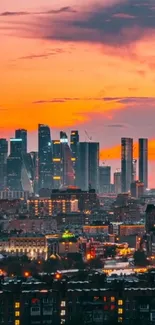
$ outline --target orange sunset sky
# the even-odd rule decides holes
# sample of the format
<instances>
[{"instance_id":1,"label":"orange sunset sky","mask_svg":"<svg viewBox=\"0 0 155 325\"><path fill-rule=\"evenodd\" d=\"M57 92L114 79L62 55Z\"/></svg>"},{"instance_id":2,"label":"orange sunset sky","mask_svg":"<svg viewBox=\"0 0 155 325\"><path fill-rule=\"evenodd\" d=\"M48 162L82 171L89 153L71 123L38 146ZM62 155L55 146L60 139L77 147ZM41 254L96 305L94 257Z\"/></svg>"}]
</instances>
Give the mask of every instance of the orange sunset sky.
<instances>
[{"instance_id":1,"label":"orange sunset sky","mask_svg":"<svg viewBox=\"0 0 155 325\"><path fill-rule=\"evenodd\" d=\"M0 69L1 73L0 84L0 136L8 138L13 135L14 129L20 127L29 129L29 150L37 149L37 123L45 123L51 126L52 139L57 138L60 129L68 132L72 129L79 129L81 140L88 140L85 135L85 129L94 141L100 141L101 153L101 160L112 165L113 171L120 166L120 137L133 137L135 142L134 154L137 158L137 143L138 137L149 137L149 186L155 187L155 129L154 125L155 115L155 0L149 0L53 0L0 0L0 39L1 43L0 58Z\"/></svg>"}]
</instances>

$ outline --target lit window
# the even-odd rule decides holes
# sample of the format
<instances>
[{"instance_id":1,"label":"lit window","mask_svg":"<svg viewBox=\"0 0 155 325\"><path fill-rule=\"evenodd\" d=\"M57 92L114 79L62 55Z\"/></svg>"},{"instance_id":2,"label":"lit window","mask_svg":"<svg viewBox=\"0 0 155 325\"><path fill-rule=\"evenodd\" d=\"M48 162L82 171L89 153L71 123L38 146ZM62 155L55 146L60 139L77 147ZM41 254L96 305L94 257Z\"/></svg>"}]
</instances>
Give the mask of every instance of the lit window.
<instances>
[{"instance_id":1,"label":"lit window","mask_svg":"<svg viewBox=\"0 0 155 325\"><path fill-rule=\"evenodd\" d=\"M20 325L20 321L19 320L15 320L15 325Z\"/></svg>"},{"instance_id":2,"label":"lit window","mask_svg":"<svg viewBox=\"0 0 155 325\"><path fill-rule=\"evenodd\" d=\"M111 298L111 302L115 302L115 297L112 296Z\"/></svg>"},{"instance_id":3,"label":"lit window","mask_svg":"<svg viewBox=\"0 0 155 325\"><path fill-rule=\"evenodd\" d=\"M15 302L15 308L20 308L20 303L19 302Z\"/></svg>"},{"instance_id":4,"label":"lit window","mask_svg":"<svg viewBox=\"0 0 155 325\"><path fill-rule=\"evenodd\" d=\"M120 324L123 320L123 318L122 317L118 317L118 321Z\"/></svg>"},{"instance_id":5,"label":"lit window","mask_svg":"<svg viewBox=\"0 0 155 325\"><path fill-rule=\"evenodd\" d=\"M123 300L118 300L118 305L121 306L123 305Z\"/></svg>"},{"instance_id":6,"label":"lit window","mask_svg":"<svg viewBox=\"0 0 155 325\"><path fill-rule=\"evenodd\" d=\"M15 314L16 317L19 317L20 316L20 312L18 311L16 311Z\"/></svg>"},{"instance_id":7,"label":"lit window","mask_svg":"<svg viewBox=\"0 0 155 325\"><path fill-rule=\"evenodd\" d=\"M66 314L64 309L63 311L62 309L61 314L61 316L64 316Z\"/></svg>"},{"instance_id":8,"label":"lit window","mask_svg":"<svg viewBox=\"0 0 155 325\"><path fill-rule=\"evenodd\" d=\"M105 295L103 298L104 303L105 302L107 301L107 297Z\"/></svg>"},{"instance_id":9,"label":"lit window","mask_svg":"<svg viewBox=\"0 0 155 325\"><path fill-rule=\"evenodd\" d=\"M121 308L118 309L118 314L123 314L123 309Z\"/></svg>"},{"instance_id":10,"label":"lit window","mask_svg":"<svg viewBox=\"0 0 155 325\"><path fill-rule=\"evenodd\" d=\"M65 301L61 301L61 307L65 307L66 306L66 302Z\"/></svg>"}]
</instances>

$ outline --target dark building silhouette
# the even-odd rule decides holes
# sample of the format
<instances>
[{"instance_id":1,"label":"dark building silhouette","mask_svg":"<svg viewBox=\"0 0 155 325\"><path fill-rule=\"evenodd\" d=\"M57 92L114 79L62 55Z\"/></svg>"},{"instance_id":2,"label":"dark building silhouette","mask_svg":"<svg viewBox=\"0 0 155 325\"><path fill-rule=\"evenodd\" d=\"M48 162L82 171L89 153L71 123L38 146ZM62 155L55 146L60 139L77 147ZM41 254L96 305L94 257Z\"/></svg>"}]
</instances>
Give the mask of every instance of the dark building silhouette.
<instances>
[{"instance_id":1,"label":"dark building silhouette","mask_svg":"<svg viewBox=\"0 0 155 325\"><path fill-rule=\"evenodd\" d=\"M144 183L143 183L139 181L135 181L131 183L131 195L132 197L139 198L144 195Z\"/></svg>"},{"instance_id":2,"label":"dark building silhouette","mask_svg":"<svg viewBox=\"0 0 155 325\"><path fill-rule=\"evenodd\" d=\"M2 138L1 140L0 138L0 188L1 190L5 188L7 180L6 178L7 176L6 171L8 150L8 142L7 140Z\"/></svg>"},{"instance_id":3,"label":"dark building silhouette","mask_svg":"<svg viewBox=\"0 0 155 325\"><path fill-rule=\"evenodd\" d=\"M38 160L39 178L39 189L44 188L52 188L52 146L50 130L49 126L43 124L39 124L38 129L38 144L39 150L38 154L39 162Z\"/></svg>"},{"instance_id":4,"label":"dark building silhouette","mask_svg":"<svg viewBox=\"0 0 155 325\"><path fill-rule=\"evenodd\" d=\"M140 139L139 140L139 180L144 183L144 188L146 189L148 186L148 139L144 139L142 138Z\"/></svg>"},{"instance_id":5,"label":"dark building silhouette","mask_svg":"<svg viewBox=\"0 0 155 325\"><path fill-rule=\"evenodd\" d=\"M122 188L122 192L126 192L130 191L130 186L133 180L133 139L129 138L122 138L121 141L121 178Z\"/></svg>"},{"instance_id":6,"label":"dark building silhouette","mask_svg":"<svg viewBox=\"0 0 155 325\"><path fill-rule=\"evenodd\" d=\"M22 155L22 149L23 145L22 140L21 138L17 139L18 138L11 138L10 141L10 155L19 156L21 157Z\"/></svg>"},{"instance_id":7,"label":"dark building silhouette","mask_svg":"<svg viewBox=\"0 0 155 325\"><path fill-rule=\"evenodd\" d=\"M77 186L83 190L87 191L89 187L89 143L87 142L79 142L78 145L78 152L77 169Z\"/></svg>"},{"instance_id":8,"label":"dark building silhouette","mask_svg":"<svg viewBox=\"0 0 155 325\"><path fill-rule=\"evenodd\" d=\"M99 187L98 185L98 181L99 163L99 143L83 142L79 142L78 145L78 150L77 157L78 155L77 164L77 186L86 191L90 188L95 189L97 192Z\"/></svg>"},{"instance_id":9,"label":"dark building silhouette","mask_svg":"<svg viewBox=\"0 0 155 325\"><path fill-rule=\"evenodd\" d=\"M10 190L21 191L22 189L21 175L22 167L22 160L20 156L16 155L10 155L7 159L7 186L9 189Z\"/></svg>"},{"instance_id":10,"label":"dark building silhouette","mask_svg":"<svg viewBox=\"0 0 155 325\"><path fill-rule=\"evenodd\" d=\"M60 140L53 140L52 142L53 152L53 156L52 160L53 160L52 166L53 172L52 170L53 182L53 188L55 189L59 189L62 185L63 181L62 176L63 178L63 172L62 167L63 169L62 161L61 148L61 144Z\"/></svg>"},{"instance_id":11,"label":"dark building silhouette","mask_svg":"<svg viewBox=\"0 0 155 325\"><path fill-rule=\"evenodd\" d=\"M117 171L114 173L114 191L116 195L117 193L117 195L121 193L121 172Z\"/></svg>"},{"instance_id":12,"label":"dark building silhouette","mask_svg":"<svg viewBox=\"0 0 155 325\"><path fill-rule=\"evenodd\" d=\"M10 154L8 158L7 159L7 187L11 190L21 191L22 189L22 167L23 163L22 146L22 139L11 138L10 141Z\"/></svg>"},{"instance_id":13,"label":"dark building silhouette","mask_svg":"<svg viewBox=\"0 0 155 325\"><path fill-rule=\"evenodd\" d=\"M102 193L106 193L110 192L111 176L111 167L109 166L100 166L99 169L99 192Z\"/></svg>"},{"instance_id":14,"label":"dark building silhouette","mask_svg":"<svg viewBox=\"0 0 155 325\"><path fill-rule=\"evenodd\" d=\"M75 176L73 166L72 157L72 153L68 143L68 138L65 132L61 131L60 134L61 153L62 165L62 186L70 186L74 185Z\"/></svg>"},{"instance_id":15,"label":"dark building silhouette","mask_svg":"<svg viewBox=\"0 0 155 325\"><path fill-rule=\"evenodd\" d=\"M148 233L152 231L152 230L155 231L155 205L153 204L148 204L146 210L146 224L145 222L146 232Z\"/></svg>"},{"instance_id":16,"label":"dark building silhouette","mask_svg":"<svg viewBox=\"0 0 155 325\"><path fill-rule=\"evenodd\" d=\"M97 142L89 142L89 155L88 159L89 167L88 165L89 173L89 184L90 188L95 189L97 192L99 189L99 183L98 185L99 177L99 143Z\"/></svg>"},{"instance_id":17,"label":"dark building silhouette","mask_svg":"<svg viewBox=\"0 0 155 325\"><path fill-rule=\"evenodd\" d=\"M23 129L17 129L19 130L15 130L15 138L18 139L22 139L22 153L25 154L27 153L27 130Z\"/></svg>"},{"instance_id":18,"label":"dark building silhouette","mask_svg":"<svg viewBox=\"0 0 155 325\"><path fill-rule=\"evenodd\" d=\"M78 131L77 130L73 131L75 130L71 131L70 140L70 146L72 154L72 158L73 166L75 174L75 179L74 184L77 185L77 167L78 151L79 135Z\"/></svg>"}]
</instances>

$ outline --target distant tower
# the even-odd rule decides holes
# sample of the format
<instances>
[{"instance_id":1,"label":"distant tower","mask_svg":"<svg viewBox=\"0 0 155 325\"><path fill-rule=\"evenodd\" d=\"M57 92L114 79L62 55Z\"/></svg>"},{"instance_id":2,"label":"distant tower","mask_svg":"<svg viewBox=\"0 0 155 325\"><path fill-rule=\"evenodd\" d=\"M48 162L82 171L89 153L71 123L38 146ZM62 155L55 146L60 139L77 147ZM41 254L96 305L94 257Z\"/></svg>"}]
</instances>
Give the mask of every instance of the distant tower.
<instances>
[{"instance_id":1,"label":"distant tower","mask_svg":"<svg viewBox=\"0 0 155 325\"><path fill-rule=\"evenodd\" d=\"M38 142L39 150L38 155L39 161L38 160L39 179L39 189L44 188L52 188L52 146L50 130L49 126L43 124L39 124L38 129Z\"/></svg>"},{"instance_id":2,"label":"distant tower","mask_svg":"<svg viewBox=\"0 0 155 325\"><path fill-rule=\"evenodd\" d=\"M130 186L132 182L133 178L133 139L131 138L122 138L121 141L121 178L122 188L122 192L126 192L130 191Z\"/></svg>"},{"instance_id":3,"label":"distant tower","mask_svg":"<svg viewBox=\"0 0 155 325\"><path fill-rule=\"evenodd\" d=\"M0 141L0 189L4 189L6 185L6 167L8 151L8 141L5 139L1 138Z\"/></svg>"},{"instance_id":4,"label":"distant tower","mask_svg":"<svg viewBox=\"0 0 155 325\"><path fill-rule=\"evenodd\" d=\"M133 181L136 181L137 179L137 160L135 159L133 159Z\"/></svg>"},{"instance_id":5,"label":"distant tower","mask_svg":"<svg viewBox=\"0 0 155 325\"><path fill-rule=\"evenodd\" d=\"M26 154L27 152L27 130L23 129L17 129L19 130L15 130L15 138L18 139L22 139L22 153Z\"/></svg>"},{"instance_id":6,"label":"distant tower","mask_svg":"<svg viewBox=\"0 0 155 325\"><path fill-rule=\"evenodd\" d=\"M144 183L144 188L145 190L148 186L148 139L144 139L142 138L140 139L139 140L139 181Z\"/></svg>"},{"instance_id":7,"label":"distant tower","mask_svg":"<svg viewBox=\"0 0 155 325\"><path fill-rule=\"evenodd\" d=\"M121 192L121 172L117 171L114 173L114 191L116 195L120 194Z\"/></svg>"},{"instance_id":8,"label":"distant tower","mask_svg":"<svg viewBox=\"0 0 155 325\"><path fill-rule=\"evenodd\" d=\"M108 193L110 192L111 176L111 167L109 166L100 166L99 169L99 193Z\"/></svg>"}]
</instances>

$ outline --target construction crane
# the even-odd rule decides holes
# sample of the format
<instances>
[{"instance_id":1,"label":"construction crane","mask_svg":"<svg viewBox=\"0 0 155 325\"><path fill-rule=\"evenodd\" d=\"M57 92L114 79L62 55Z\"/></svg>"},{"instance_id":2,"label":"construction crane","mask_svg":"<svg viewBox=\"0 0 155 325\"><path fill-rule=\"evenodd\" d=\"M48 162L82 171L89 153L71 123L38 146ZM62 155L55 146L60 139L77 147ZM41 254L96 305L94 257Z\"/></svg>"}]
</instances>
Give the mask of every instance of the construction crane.
<instances>
[{"instance_id":1,"label":"construction crane","mask_svg":"<svg viewBox=\"0 0 155 325\"><path fill-rule=\"evenodd\" d=\"M89 140L90 142L92 139L91 135L90 137L87 131L85 129L85 133L87 137Z\"/></svg>"}]
</instances>

